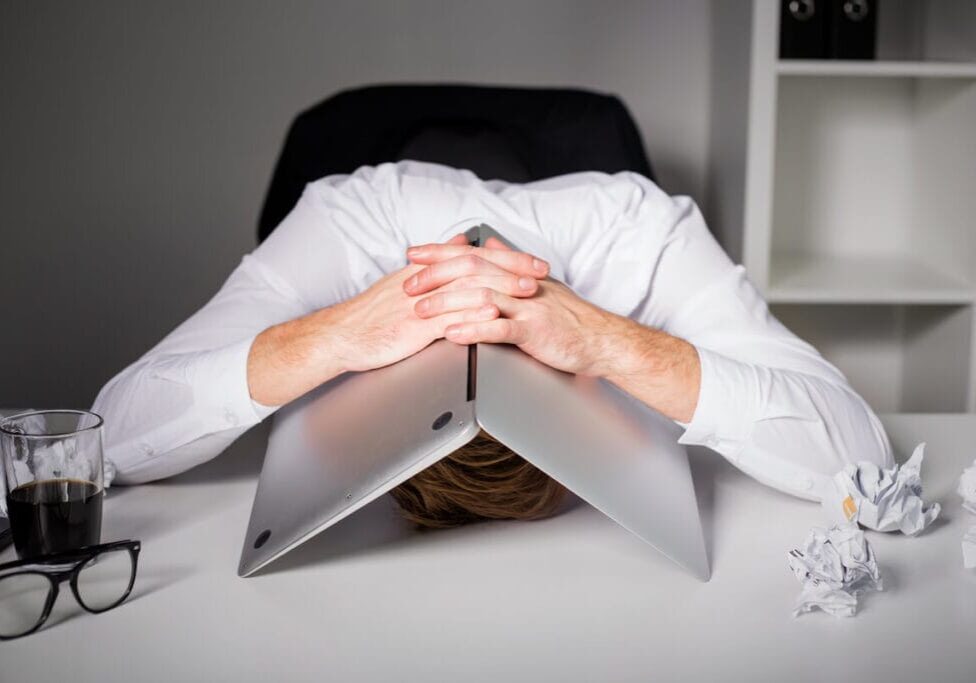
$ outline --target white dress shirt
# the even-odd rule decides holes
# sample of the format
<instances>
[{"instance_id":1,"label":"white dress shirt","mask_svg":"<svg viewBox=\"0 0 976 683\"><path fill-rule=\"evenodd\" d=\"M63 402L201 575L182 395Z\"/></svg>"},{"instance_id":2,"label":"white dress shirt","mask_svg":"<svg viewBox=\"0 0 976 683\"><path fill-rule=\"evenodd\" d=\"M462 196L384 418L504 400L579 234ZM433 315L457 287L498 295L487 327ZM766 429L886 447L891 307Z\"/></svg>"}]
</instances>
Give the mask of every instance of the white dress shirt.
<instances>
[{"instance_id":1,"label":"white dress shirt","mask_svg":"<svg viewBox=\"0 0 976 683\"><path fill-rule=\"evenodd\" d=\"M481 180L471 173L433 164L406 161L361 169L351 175L331 176L309 184L294 209L263 244L244 257L217 294L200 310L102 388L92 409L105 418L106 457L117 466L117 483L140 483L179 473L215 457L247 429L275 411L250 399L246 375L247 356L254 337L266 328L347 299L405 263L408 245L442 241L478 222L486 222L524 250L548 259L552 275L594 304L689 341L697 350L702 364L699 403L679 442L707 446L756 479L792 494L817 500L827 479L849 462L870 461L887 467L893 464L890 446L879 420L838 370L776 320L742 268L733 264L710 234L696 205L688 197L670 197L645 177L632 173L579 173L521 185Z\"/></svg>"}]
</instances>

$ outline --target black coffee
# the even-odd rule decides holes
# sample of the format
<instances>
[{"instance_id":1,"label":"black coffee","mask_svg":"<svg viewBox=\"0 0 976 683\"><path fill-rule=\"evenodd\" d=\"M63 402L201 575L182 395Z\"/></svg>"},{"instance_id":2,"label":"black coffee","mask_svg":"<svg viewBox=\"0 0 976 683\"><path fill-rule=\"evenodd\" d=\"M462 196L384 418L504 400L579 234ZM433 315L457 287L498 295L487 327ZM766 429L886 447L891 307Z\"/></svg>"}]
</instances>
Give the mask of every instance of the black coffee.
<instances>
[{"instance_id":1,"label":"black coffee","mask_svg":"<svg viewBox=\"0 0 976 683\"><path fill-rule=\"evenodd\" d=\"M24 558L53 553L99 543L101 524L103 492L92 482L68 479L58 479L35 482L18 487L7 494L7 507L14 545L18 556Z\"/></svg>"}]
</instances>

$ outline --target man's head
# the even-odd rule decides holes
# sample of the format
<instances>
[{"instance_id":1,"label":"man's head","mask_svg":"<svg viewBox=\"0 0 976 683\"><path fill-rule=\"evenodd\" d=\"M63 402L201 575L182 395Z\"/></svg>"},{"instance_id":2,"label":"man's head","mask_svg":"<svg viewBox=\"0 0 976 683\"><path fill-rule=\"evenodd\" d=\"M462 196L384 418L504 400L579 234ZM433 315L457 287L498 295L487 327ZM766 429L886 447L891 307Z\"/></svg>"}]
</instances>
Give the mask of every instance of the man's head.
<instances>
[{"instance_id":1,"label":"man's head","mask_svg":"<svg viewBox=\"0 0 976 683\"><path fill-rule=\"evenodd\" d=\"M397 487L391 491L405 518L423 528L445 528L487 519L508 519L531 520L550 516L556 512L565 498L566 489L482 430L471 442Z\"/></svg>"}]
</instances>

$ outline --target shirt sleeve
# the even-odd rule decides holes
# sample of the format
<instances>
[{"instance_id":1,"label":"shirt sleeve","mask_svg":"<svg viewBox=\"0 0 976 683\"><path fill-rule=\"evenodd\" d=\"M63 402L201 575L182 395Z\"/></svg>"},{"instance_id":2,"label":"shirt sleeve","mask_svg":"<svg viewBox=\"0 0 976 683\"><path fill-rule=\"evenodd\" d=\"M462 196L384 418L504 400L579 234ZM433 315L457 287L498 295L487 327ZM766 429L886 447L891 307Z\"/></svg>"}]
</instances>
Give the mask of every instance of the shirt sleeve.
<instances>
[{"instance_id":1,"label":"shirt sleeve","mask_svg":"<svg viewBox=\"0 0 976 683\"><path fill-rule=\"evenodd\" d=\"M246 373L247 359L252 340L263 328L299 314L296 299L270 286L256 258L248 255L235 270L215 297L147 354L109 381L97 396L92 409L105 419L105 455L116 467L115 483L140 483L176 474L214 457L250 427L274 411L273 407L260 406L250 398Z\"/></svg>"},{"instance_id":2,"label":"shirt sleeve","mask_svg":"<svg viewBox=\"0 0 976 683\"><path fill-rule=\"evenodd\" d=\"M116 483L140 483L177 474L215 457L248 429L275 411L275 407L261 405L251 399L247 384L247 359L253 339L264 329L348 298L381 276L403 252L398 242L389 238L395 219L389 187L395 186L395 168L367 169L349 176L334 176L309 185L293 211L260 247L245 257L213 298L142 357L107 383L97 396L92 409L105 419L105 455L116 467Z\"/></svg>"},{"instance_id":3,"label":"shirt sleeve","mask_svg":"<svg viewBox=\"0 0 976 683\"><path fill-rule=\"evenodd\" d=\"M640 321L694 344L702 366L698 405L680 440L683 444L707 446L761 482L796 496L817 500L830 478L846 464L868 460L886 468L894 465L890 444L879 419L837 368L826 361L812 346L795 336L770 313L768 306L741 266L734 265L709 232L697 207L688 198L673 198L665 220L665 232L647 296L633 316Z\"/></svg>"}]
</instances>

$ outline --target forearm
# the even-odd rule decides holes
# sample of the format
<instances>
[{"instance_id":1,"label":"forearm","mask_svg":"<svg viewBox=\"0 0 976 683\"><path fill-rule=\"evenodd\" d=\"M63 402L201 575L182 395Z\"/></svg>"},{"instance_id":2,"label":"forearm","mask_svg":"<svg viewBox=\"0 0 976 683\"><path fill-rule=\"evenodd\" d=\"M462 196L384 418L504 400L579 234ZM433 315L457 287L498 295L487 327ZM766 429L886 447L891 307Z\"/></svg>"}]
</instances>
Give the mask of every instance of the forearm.
<instances>
[{"instance_id":1,"label":"forearm","mask_svg":"<svg viewBox=\"0 0 976 683\"><path fill-rule=\"evenodd\" d=\"M337 348L338 331L335 322L337 312L333 307L321 309L305 316L269 327L255 337L249 353L247 363L247 381L249 393L252 399L265 406L280 406L301 396L317 386L341 374L346 369Z\"/></svg>"},{"instance_id":2,"label":"forearm","mask_svg":"<svg viewBox=\"0 0 976 683\"><path fill-rule=\"evenodd\" d=\"M618 316L613 316L610 333L605 335L605 359L599 374L623 390L669 418L688 423L694 414L698 399L701 377L701 368L697 351L690 343L661 331Z\"/></svg>"}]
</instances>

